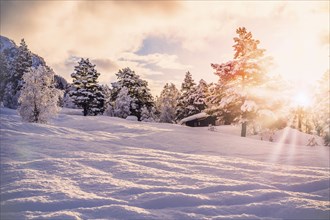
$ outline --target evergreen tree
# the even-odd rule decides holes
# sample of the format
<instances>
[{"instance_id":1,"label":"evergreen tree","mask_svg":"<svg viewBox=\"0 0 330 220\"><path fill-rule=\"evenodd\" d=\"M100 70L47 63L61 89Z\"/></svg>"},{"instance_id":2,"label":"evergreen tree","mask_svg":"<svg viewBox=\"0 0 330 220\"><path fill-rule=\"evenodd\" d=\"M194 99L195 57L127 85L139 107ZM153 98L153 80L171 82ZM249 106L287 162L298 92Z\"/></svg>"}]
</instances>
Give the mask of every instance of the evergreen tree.
<instances>
[{"instance_id":1,"label":"evergreen tree","mask_svg":"<svg viewBox=\"0 0 330 220\"><path fill-rule=\"evenodd\" d=\"M45 123L53 116L57 113L59 109L57 104L59 92L53 85L54 75L53 71L48 68L41 66L37 68L30 68L23 76L24 83L20 93L19 101L20 105L18 110L23 120L23 121L41 123Z\"/></svg>"},{"instance_id":2,"label":"evergreen tree","mask_svg":"<svg viewBox=\"0 0 330 220\"><path fill-rule=\"evenodd\" d=\"M63 107L77 109L78 107L74 102L74 101L70 94L74 91L75 91L75 87L72 84L68 83L65 89L63 96Z\"/></svg>"},{"instance_id":3,"label":"evergreen tree","mask_svg":"<svg viewBox=\"0 0 330 220\"><path fill-rule=\"evenodd\" d=\"M101 85L97 85L97 88L94 95L95 95L95 99L94 100L91 104L91 114L94 115L103 114L104 110L105 112L106 102L106 96L105 98L103 87Z\"/></svg>"},{"instance_id":4,"label":"evergreen tree","mask_svg":"<svg viewBox=\"0 0 330 220\"><path fill-rule=\"evenodd\" d=\"M68 83L65 78L61 77L63 76L55 75L54 78L54 84L55 88L59 89L60 90L65 90L67 88L68 84Z\"/></svg>"},{"instance_id":5,"label":"evergreen tree","mask_svg":"<svg viewBox=\"0 0 330 220\"><path fill-rule=\"evenodd\" d=\"M159 118L160 122L167 123L173 123L175 122L176 112L176 108L178 100L180 93L173 83L170 84L166 83L161 93L159 98L157 100L157 107L159 114L160 112Z\"/></svg>"},{"instance_id":6,"label":"evergreen tree","mask_svg":"<svg viewBox=\"0 0 330 220\"><path fill-rule=\"evenodd\" d=\"M202 79L201 79L198 84L196 89L192 96L193 96L194 101L193 103L196 108L198 112L196 113L199 113L203 111L203 110L207 108L206 99L206 98L208 91L208 86L206 82Z\"/></svg>"},{"instance_id":7,"label":"evergreen tree","mask_svg":"<svg viewBox=\"0 0 330 220\"><path fill-rule=\"evenodd\" d=\"M153 122L155 121L155 117L154 113L155 109L153 107L150 111L146 106L143 106L141 110L141 121L146 122Z\"/></svg>"},{"instance_id":8,"label":"evergreen tree","mask_svg":"<svg viewBox=\"0 0 330 220\"><path fill-rule=\"evenodd\" d=\"M28 48L23 38L18 49L18 53L13 63L13 70L8 83L7 84L5 91L4 100L4 105L7 107L15 109L18 107L18 99L20 95L20 91L23 85L23 76L27 71L28 73L29 68L32 67L32 54L30 50Z\"/></svg>"},{"instance_id":9,"label":"evergreen tree","mask_svg":"<svg viewBox=\"0 0 330 220\"><path fill-rule=\"evenodd\" d=\"M208 94L206 100L208 108L205 110L208 114L216 116L218 121L222 124L226 125L230 125L231 124L239 117L240 113L240 109L237 101L237 97L232 95L232 96L226 96L225 90L229 87L227 87L226 83L219 80L218 82L211 85L208 90ZM229 91L227 94L228 95Z\"/></svg>"},{"instance_id":10,"label":"evergreen tree","mask_svg":"<svg viewBox=\"0 0 330 220\"><path fill-rule=\"evenodd\" d=\"M122 87L115 101L114 106L114 110L113 110L115 118L116 117L125 118L130 115L131 115L131 111L130 110L134 100L132 97L130 97L128 88L124 87Z\"/></svg>"},{"instance_id":11,"label":"evergreen tree","mask_svg":"<svg viewBox=\"0 0 330 220\"><path fill-rule=\"evenodd\" d=\"M262 85L265 81L265 64L268 60L264 56L264 49L259 49L258 47L259 41L252 38L252 34L243 27L237 29L236 32L239 36L234 38L235 43L233 47L235 51L234 60L223 64L210 64L216 70L215 74L221 78L221 81L225 81L228 86L225 90L224 98L221 99L221 104L225 109L228 104L232 104L233 102L240 106L240 122L242 123L241 136L245 138L247 130L247 123L255 118L259 109L257 103L259 98L254 98L255 93L251 92L252 88L256 88Z\"/></svg>"},{"instance_id":12,"label":"evergreen tree","mask_svg":"<svg viewBox=\"0 0 330 220\"><path fill-rule=\"evenodd\" d=\"M5 55L2 53L0 53L0 102L3 102L5 90L9 75L9 66L6 59Z\"/></svg>"},{"instance_id":13,"label":"evergreen tree","mask_svg":"<svg viewBox=\"0 0 330 220\"><path fill-rule=\"evenodd\" d=\"M133 103L131 105L130 109L131 115L137 116L138 120L141 120L141 110L143 106L147 107L149 111L153 106L154 108L154 103L153 98L148 87L148 82L139 78L141 77L129 68L124 68L116 74L118 81L112 84L111 100L112 102L116 100L120 91L125 86L128 90L128 95L133 99Z\"/></svg>"},{"instance_id":14,"label":"evergreen tree","mask_svg":"<svg viewBox=\"0 0 330 220\"><path fill-rule=\"evenodd\" d=\"M195 105L196 85L194 81L190 72L188 71L185 76L184 81L181 86L181 95L179 99L178 98L178 102L176 110L176 121L178 121L184 118L201 112L197 106Z\"/></svg>"},{"instance_id":15,"label":"evergreen tree","mask_svg":"<svg viewBox=\"0 0 330 220\"><path fill-rule=\"evenodd\" d=\"M92 115L96 115L104 112L104 96L99 85L97 80L100 74L96 70L94 65L90 63L89 59L83 59L83 58L79 61L78 66L75 66L75 72L70 75L73 79L73 85L74 89L70 91L70 95L72 98L74 103L79 107L83 108L83 116Z\"/></svg>"}]
</instances>

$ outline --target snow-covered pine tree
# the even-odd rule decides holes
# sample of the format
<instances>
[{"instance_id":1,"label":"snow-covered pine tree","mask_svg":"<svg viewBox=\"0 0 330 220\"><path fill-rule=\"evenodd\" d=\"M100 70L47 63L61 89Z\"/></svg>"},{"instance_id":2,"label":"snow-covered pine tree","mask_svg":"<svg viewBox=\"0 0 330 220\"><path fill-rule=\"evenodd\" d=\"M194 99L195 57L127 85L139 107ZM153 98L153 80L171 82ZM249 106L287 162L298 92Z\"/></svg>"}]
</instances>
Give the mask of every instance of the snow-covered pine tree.
<instances>
[{"instance_id":1,"label":"snow-covered pine tree","mask_svg":"<svg viewBox=\"0 0 330 220\"><path fill-rule=\"evenodd\" d=\"M176 121L178 121L184 118L201 112L195 104L195 101L196 85L194 81L190 72L188 71L185 75L184 81L181 86L181 96L179 97L176 109Z\"/></svg>"},{"instance_id":2,"label":"snow-covered pine tree","mask_svg":"<svg viewBox=\"0 0 330 220\"><path fill-rule=\"evenodd\" d=\"M157 118L155 113L156 111L156 110L153 106L150 110L145 106L143 106L141 110L141 121L146 122L153 122L157 121Z\"/></svg>"},{"instance_id":3,"label":"snow-covered pine tree","mask_svg":"<svg viewBox=\"0 0 330 220\"><path fill-rule=\"evenodd\" d=\"M65 89L63 96L63 107L67 108L71 108L75 109L79 108L74 102L73 98L69 95L72 93L70 92L75 90L75 88L72 84L68 83Z\"/></svg>"},{"instance_id":4,"label":"snow-covered pine tree","mask_svg":"<svg viewBox=\"0 0 330 220\"><path fill-rule=\"evenodd\" d=\"M59 89L60 90L65 90L67 87L68 83L65 78L61 77L63 76L55 75L54 78L54 84L55 88Z\"/></svg>"},{"instance_id":5,"label":"snow-covered pine tree","mask_svg":"<svg viewBox=\"0 0 330 220\"><path fill-rule=\"evenodd\" d=\"M58 75L54 75L54 87L59 90L60 90L62 94L60 95L59 99L58 103L59 101L59 106L64 107L64 99L65 91L68 85L68 82L62 77Z\"/></svg>"},{"instance_id":6,"label":"snow-covered pine tree","mask_svg":"<svg viewBox=\"0 0 330 220\"><path fill-rule=\"evenodd\" d=\"M116 117L125 118L130 115L131 115L131 111L130 110L134 100L129 94L128 88L124 87L122 87L114 103L114 110L113 108L114 116Z\"/></svg>"},{"instance_id":7,"label":"snow-covered pine tree","mask_svg":"<svg viewBox=\"0 0 330 220\"><path fill-rule=\"evenodd\" d=\"M180 92L179 91L173 83L170 84L166 83L161 93L159 98L157 100L157 109L160 114L159 117L159 121L165 123L173 123L175 122L176 112L176 108L179 96L180 96Z\"/></svg>"},{"instance_id":8,"label":"snow-covered pine tree","mask_svg":"<svg viewBox=\"0 0 330 220\"><path fill-rule=\"evenodd\" d=\"M199 112L198 113L203 111L203 110L207 108L206 99L206 98L208 91L208 85L205 80L201 79L199 82L193 95L194 101L193 103L196 108L197 108Z\"/></svg>"},{"instance_id":9,"label":"snow-covered pine tree","mask_svg":"<svg viewBox=\"0 0 330 220\"><path fill-rule=\"evenodd\" d=\"M74 90L69 91L74 103L79 107L83 108L83 116L92 115L96 115L104 112L104 108L103 104L104 102L104 96L99 85L97 80L100 74L96 70L94 65L87 59L82 59L79 61L78 66L75 66L74 73L70 74L73 79L73 84Z\"/></svg>"},{"instance_id":10,"label":"snow-covered pine tree","mask_svg":"<svg viewBox=\"0 0 330 220\"><path fill-rule=\"evenodd\" d=\"M24 121L28 122L45 123L59 111L58 102L59 90L55 88L53 84L54 76L54 72L48 68L41 66L37 68L30 68L23 76L24 83L20 93L19 102L19 107L18 111Z\"/></svg>"},{"instance_id":11,"label":"snow-covered pine tree","mask_svg":"<svg viewBox=\"0 0 330 220\"><path fill-rule=\"evenodd\" d=\"M265 82L265 72L266 62L270 60L264 57L264 49L259 49L258 47L259 41L252 38L251 32L247 32L246 28L241 27L236 30L237 35L239 36L234 38L235 43L233 47L235 51L234 60L221 64L210 64L216 70L215 74L219 76L222 80L227 81L228 88L225 89L225 97L221 99L220 105L223 105L225 109L227 105L233 102L237 103L240 107L240 121L242 125L241 134L242 138L246 136L247 128L247 123L255 118L258 110L258 106L254 98L253 89L261 85Z\"/></svg>"},{"instance_id":12,"label":"snow-covered pine tree","mask_svg":"<svg viewBox=\"0 0 330 220\"><path fill-rule=\"evenodd\" d=\"M97 85L97 88L95 92L95 98L93 102L91 104L91 114L94 115L103 114L104 110L105 112L106 102L105 104L106 100L104 93L103 87L101 85Z\"/></svg>"},{"instance_id":13,"label":"snow-covered pine tree","mask_svg":"<svg viewBox=\"0 0 330 220\"><path fill-rule=\"evenodd\" d=\"M24 40L25 39L22 39L19 47L17 56L12 65L13 70L8 82L5 90L4 101L4 105L7 107L15 109L18 107L18 99L20 95L20 91L23 85L23 76L27 71L28 73L29 68L32 67L32 54L30 50L28 48Z\"/></svg>"},{"instance_id":14,"label":"snow-covered pine tree","mask_svg":"<svg viewBox=\"0 0 330 220\"><path fill-rule=\"evenodd\" d=\"M0 103L4 102L3 101L5 90L9 75L9 66L5 56L1 51L0 56Z\"/></svg>"},{"instance_id":15,"label":"snow-covered pine tree","mask_svg":"<svg viewBox=\"0 0 330 220\"><path fill-rule=\"evenodd\" d=\"M215 83L211 84L208 90L208 94L206 99L207 105L208 106L205 112L211 115L213 115L217 117L218 122L225 125L229 125L233 123L235 119L239 117L240 113L240 107L238 104L236 95L232 96L234 95L229 96L230 92L225 93L228 87L226 83L226 81L221 80L221 77L217 83Z\"/></svg>"},{"instance_id":16,"label":"snow-covered pine tree","mask_svg":"<svg viewBox=\"0 0 330 220\"><path fill-rule=\"evenodd\" d=\"M137 116L139 121L141 118L141 110L144 105L150 110L153 106L154 108L154 103L153 98L148 87L147 81L141 79L139 75L138 75L133 71L129 68L125 68L121 70L116 74L118 81L113 83L112 82L112 87L111 100L112 102L116 100L119 93L124 86L128 89L128 93L133 100L130 109L131 115Z\"/></svg>"}]
</instances>

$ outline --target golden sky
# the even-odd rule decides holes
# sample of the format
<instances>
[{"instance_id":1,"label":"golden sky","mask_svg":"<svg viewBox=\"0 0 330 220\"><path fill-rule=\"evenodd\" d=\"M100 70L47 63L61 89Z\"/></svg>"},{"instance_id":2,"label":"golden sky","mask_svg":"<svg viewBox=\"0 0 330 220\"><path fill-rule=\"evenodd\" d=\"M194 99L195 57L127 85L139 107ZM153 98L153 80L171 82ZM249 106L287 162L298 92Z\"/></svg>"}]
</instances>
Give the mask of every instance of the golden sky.
<instances>
[{"instance_id":1,"label":"golden sky","mask_svg":"<svg viewBox=\"0 0 330 220\"><path fill-rule=\"evenodd\" d=\"M18 44L21 38L25 38L30 50L43 57L56 73L71 81L70 76L79 57L90 58L101 74L100 83L107 84L116 80L115 75L119 68L130 67L148 81L153 93L158 94L166 82L174 82L179 88L184 77L185 72L190 70L196 82L203 78L208 82L216 81L217 77L213 73L210 63L219 63L226 62L233 58L233 39L237 27L244 26L261 42L260 47L266 49L266 55L273 57L275 63L271 73L280 74L285 78L294 81L296 85L301 87L318 80L329 67L329 1L196 1L80 1L1 1L1 34L13 40Z\"/></svg>"}]
</instances>

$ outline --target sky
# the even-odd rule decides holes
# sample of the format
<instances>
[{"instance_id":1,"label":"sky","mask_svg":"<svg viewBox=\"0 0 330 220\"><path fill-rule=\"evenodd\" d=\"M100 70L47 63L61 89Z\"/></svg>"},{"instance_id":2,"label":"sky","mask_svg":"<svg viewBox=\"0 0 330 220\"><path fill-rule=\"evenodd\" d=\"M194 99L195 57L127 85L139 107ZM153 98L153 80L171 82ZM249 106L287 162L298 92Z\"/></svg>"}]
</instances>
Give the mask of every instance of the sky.
<instances>
[{"instance_id":1,"label":"sky","mask_svg":"<svg viewBox=\"0 0 330 220\"><path fill-rule=\"evenodd\" d=\"M186 72L190 71L196 83L202 78L210 83L218 79L210 65L212 63L222 63L233 59L233 39L236 35L236 28L245 26L252 33L254 38L260 40L260 48L266 49L265 55L273 57L273 65L270 69L270 74L279 74L288 80L292 81L297 88L303 88L317 81L329 68L329 1L167 1L1 1L1 23L0 30L1 34L13 40L18 44L23 37L31 51L43 57L48 65L54 69L57 74L62 76L71 82L70 74L81 57L90 59L100 74L100 83L109 85L116 80L115 73L122 68L129 67L147 81L153 94L158 95L165 83L172 82L180 88Z\"/></svg>"}]
</instances>

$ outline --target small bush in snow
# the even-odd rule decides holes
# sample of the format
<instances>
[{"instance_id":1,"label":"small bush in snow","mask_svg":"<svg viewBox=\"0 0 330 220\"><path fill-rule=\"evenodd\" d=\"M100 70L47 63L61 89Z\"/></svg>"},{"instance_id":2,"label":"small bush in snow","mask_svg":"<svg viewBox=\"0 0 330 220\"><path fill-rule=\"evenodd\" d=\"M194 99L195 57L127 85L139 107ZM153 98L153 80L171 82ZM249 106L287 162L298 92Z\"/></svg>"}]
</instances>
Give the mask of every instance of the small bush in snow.
<instances>
[{"instance_id":1,"label":"small bush in snow","mask_svg":"<svg viewBox=\"0 0 330 220\"><path fill-rule=\"evenodd\" d=\"M23 121L41 123L46 123L50 118L58 113L59 109L57 105L59 94L59 90L53 87L53 83L54 73L49 69L40 65L38 68L30 68L28 72L23 75L24 83L20 94L19 101L20 105L18 110L23 120Z\"/></svg>"}]
</instances>

